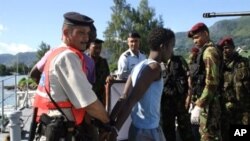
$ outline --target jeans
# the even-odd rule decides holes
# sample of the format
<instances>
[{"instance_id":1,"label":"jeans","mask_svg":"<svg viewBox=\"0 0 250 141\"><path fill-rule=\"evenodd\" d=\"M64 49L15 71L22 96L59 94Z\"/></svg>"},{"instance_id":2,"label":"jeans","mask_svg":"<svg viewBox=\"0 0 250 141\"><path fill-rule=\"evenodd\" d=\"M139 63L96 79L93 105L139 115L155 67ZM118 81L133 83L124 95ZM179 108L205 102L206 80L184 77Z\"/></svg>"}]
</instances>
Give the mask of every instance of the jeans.
<instances>
[{"instance_id":1,"label":"jeans","mask_svg":"<svg viewBox=\"0 0 250 141\"><path fill-rule=\"evenodd\" d=\"M165 137L160 126L156 128L150 129L142 129L135 127L132 123L129 130L129 135L128 140L131 141L166 141Z\"/></svg>"}]
</instances>

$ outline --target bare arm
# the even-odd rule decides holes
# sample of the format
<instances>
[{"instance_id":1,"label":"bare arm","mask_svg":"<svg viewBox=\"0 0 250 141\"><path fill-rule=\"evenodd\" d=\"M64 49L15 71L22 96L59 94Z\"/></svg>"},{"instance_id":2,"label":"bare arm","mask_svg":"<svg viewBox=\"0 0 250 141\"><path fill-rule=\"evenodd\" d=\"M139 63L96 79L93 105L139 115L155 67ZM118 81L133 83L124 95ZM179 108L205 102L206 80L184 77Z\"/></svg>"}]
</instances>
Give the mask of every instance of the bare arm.
<instances>
[{"instance_id":1,"label":"bare arm","mask_svg":"<svg viewBox=\"0 0 250 141\"><path fill-rule=\"evenodd\" d=\"M34 65L29 74L29 77L35 80L37 84L39 83L40 79L41 73L37 67L38 66Z\"/></svg>"},{"instance_id":2,"label":"bare arm","mask_svg":"<svg viewBox=\"0 0 250 141\"><path fill-rule=\"evenodd\" d=\"M148 66L144 68L134 87L131 90L130 94L129 94L127 99L124 105L126 106L121 107L121 109L117 117L117 122L116 120L115 126L118 130L120 129L127 118L131 112L131 111L133 107L144 95L146 91L153 81L157 80L160 78L161 72L161 68L159 64L157 63L153 63ZM129 92L129 87L126 87L125 92Z\"/></svg>"},{"instance_id":3,"label":"bare arm","mask_svg":"<svg viewBox=\"0 0 250 141\"><path fill-rule=\"evenodd\" d=\"M122 97L120 97L120 98L115 105L110 115L110 119L113 121L115 121L119 113L120 110L121 112L121 109L124 105L128 96L128 95L131 91L132 87L132 82L131 77L130 75L126 82L123 93Z\"/></svg>"},{"instance_id":4,"label":"bare arm","mask_svg":"<svg viewBox=\"0 0 250 141\"><path fill-rule=\"evenodd\" d=\"M86 112L91 116L101 121L103 122L101 123L107 123L109 122L109 118L107 112L106 112L104 107L100 101L98 100L96 100L96 101L86 107L85 108Z\"/></svg>"}]
</instances>

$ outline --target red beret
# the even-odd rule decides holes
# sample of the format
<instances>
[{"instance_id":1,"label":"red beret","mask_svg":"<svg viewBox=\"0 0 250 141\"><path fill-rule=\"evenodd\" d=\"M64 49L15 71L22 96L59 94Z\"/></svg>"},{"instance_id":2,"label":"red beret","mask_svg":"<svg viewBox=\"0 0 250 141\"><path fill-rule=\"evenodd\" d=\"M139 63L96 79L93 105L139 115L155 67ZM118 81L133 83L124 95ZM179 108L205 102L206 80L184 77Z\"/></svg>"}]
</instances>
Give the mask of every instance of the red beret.
<instances>
[{"instance_id":1,"label":"red beret","mask_svg":"<svg viewBox=\"0 0 250 141\"><path fill-rule=\"evenodd\" d=\"M195 34L201 31L205 31L209 32L208 28L205 24L200 22L200 23L195 24L188 32L188 37L190 38Z\"/></svg>"},{"instance_id":2,"label":"red beret","mask_svg":"<svg viewBox=\"0 0 250 141\"><path fill-rule=\"evenodd\" d=\"M198 53L199 51L200 50L196 47L192 47L191 50L192 53Z\"/></svg>"},{"instance_id":3,"label":"red beret","mask_svg":"<svg viewBox=\"0 0 250 141\"><path fill-rule=\"evenodd\" d=\"M225 37L219 41L218 45L219 47L230 46L234 48L235 46L232 38L230 37Z\"/></svg>"}]
</instances>

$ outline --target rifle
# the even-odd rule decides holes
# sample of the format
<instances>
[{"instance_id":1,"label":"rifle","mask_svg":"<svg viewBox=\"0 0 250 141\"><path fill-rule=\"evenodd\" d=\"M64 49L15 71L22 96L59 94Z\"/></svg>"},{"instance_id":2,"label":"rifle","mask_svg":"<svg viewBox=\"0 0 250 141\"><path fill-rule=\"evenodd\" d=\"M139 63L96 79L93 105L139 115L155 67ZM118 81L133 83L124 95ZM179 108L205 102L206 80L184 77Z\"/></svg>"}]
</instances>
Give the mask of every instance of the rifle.
<instances>
[{"instance_id":1,"label":"rifle","mask_svg":"<svg viewBox=\"0 0 250 141\"><path fill-rule=\"evenodd\" d=\"M217 13L213 12L207 13L203 13L203 17L206 18L219 17L234 16L250 16L250 11L246 11L242 12L227 12Z\"/></svg>"}]
</instances>

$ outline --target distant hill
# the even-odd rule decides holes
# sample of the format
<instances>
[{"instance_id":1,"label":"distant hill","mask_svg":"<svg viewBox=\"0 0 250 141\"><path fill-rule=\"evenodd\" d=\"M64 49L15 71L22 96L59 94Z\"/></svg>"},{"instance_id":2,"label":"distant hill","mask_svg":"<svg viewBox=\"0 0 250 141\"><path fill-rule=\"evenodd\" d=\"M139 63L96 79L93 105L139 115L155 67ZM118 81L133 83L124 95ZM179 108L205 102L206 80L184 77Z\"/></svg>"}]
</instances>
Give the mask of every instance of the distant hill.
<instances>
[{"instance_id":1,"label":"distant hill","mask_svg":"<svg viewBox=\"0 0 250 141\"><path fill-rule=\"evenodd\" d=\"M23 63L27 65L28 67L32 66L34 62L36 59L36 52L26 52L24 53L19 53L15 55L7 54L0 54L0 64L2 64L8 66L13 66L17 61L17 59L19 63Z\"/></svg>"},{"instance_id":2,"label":"distant hill","mask_svg":"<svg viewBox=\"0 0 250 141\"><path fill-rule=\"evenodd\" d=\"M244 16L246 17L235 18L237 19L226 20L222 20L215 23L210 27L209 27L211 38L214 42L215 43L217 43L222 37L227 36L232 36L234 40L236 46L240 46L246 49L250 49L250 16ZM182 55L187 53L193 45L193 44L191 39L187 38L187 31L185 32L180 32L176 33L176 46L175 52L178 54L182 54Z\"/></svg>"},{"instance_id":3,"label":"distant hill","mask_svg":"<svg viewBox=\"0 0 250 141\"><path fill-rule=\"evenodd\" d=\"M250 16L244 16L246 17L235 18L237 19L226 20L222 20L215 23L210 27L209 27L211 38L216 44L222 37L229 35L233 37L235 42L235 46L240 46L245 49L250 49ZM27 52L25 53L19 53L16 55L6 54L0 54L0 64L3 64L7 66L11 66L16 63L18 55L18 59L19 63L23 63L29 66L33 65L33 62L36 61L36 52ZM190 49L193 45L192 40L188 38L187 37L187 31L183 32L178 32L175 34L176 36L175 54L187 55L189 53ZM103 53L105 57L109 58L112 53L108 53L104 48Z\"/></svg>"}]
</instances>

